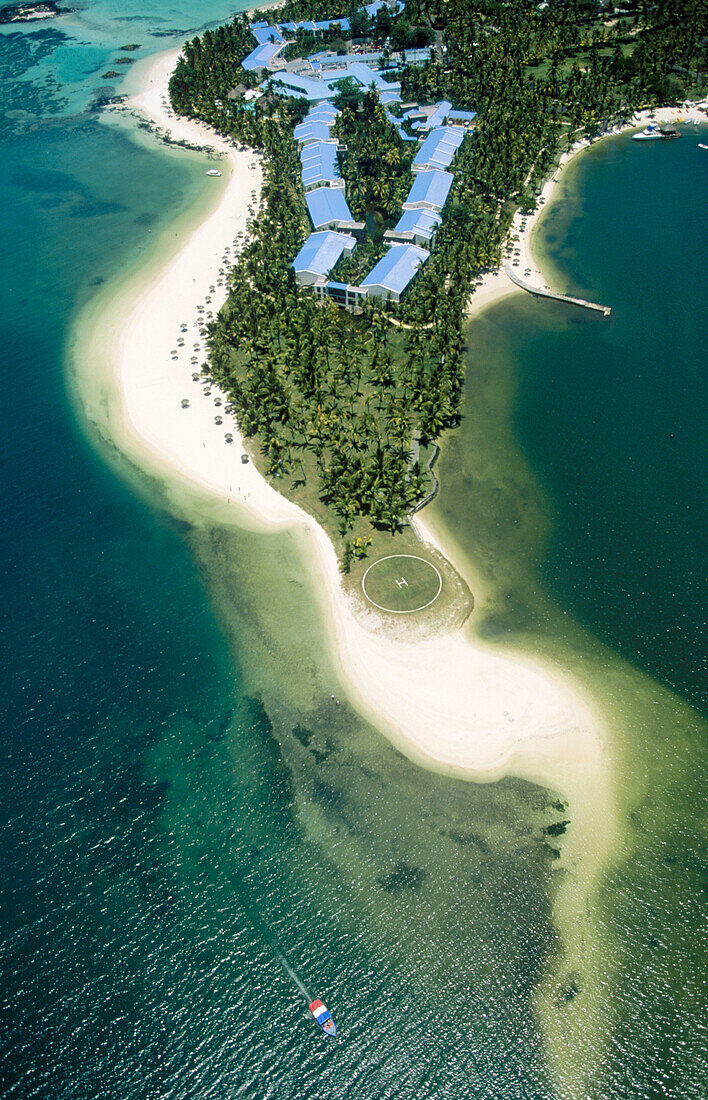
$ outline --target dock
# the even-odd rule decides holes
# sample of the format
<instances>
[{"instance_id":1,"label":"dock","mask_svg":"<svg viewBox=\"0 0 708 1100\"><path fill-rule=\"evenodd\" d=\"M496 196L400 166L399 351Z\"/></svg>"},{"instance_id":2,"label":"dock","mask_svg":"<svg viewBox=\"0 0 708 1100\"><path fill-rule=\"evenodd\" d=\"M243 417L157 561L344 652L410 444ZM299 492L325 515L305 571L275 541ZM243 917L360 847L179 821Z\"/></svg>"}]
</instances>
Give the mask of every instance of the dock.
<instances>
[{"instance_id":1,"label":"dock","mask_svg":"<svg viewBox=\"0 0 708 1100\"><path fill-rule=\"evenodd\" d=\"M555 292L547 289L541 288L525 281L509 266L505 264L504 271L515 285L524 290L539 297L553 299L602 313L606 317L611 315L611 308L606 306Z\"/></svg>"}]
</instances>

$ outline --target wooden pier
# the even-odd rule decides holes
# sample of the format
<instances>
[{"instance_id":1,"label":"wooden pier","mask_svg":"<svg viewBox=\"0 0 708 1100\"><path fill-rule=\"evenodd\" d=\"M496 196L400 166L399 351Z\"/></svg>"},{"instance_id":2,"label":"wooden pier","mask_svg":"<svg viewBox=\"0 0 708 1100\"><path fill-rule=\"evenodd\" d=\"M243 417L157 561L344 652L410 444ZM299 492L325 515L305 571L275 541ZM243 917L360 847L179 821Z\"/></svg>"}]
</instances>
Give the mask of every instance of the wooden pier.
<instances>
[{"instance_id":1,"label":"wooden pier","mask_svg":"<svg viewBox=\"0 0 708 1100\"><path fill-rule=\"evenodd\" d=\"M513 283L521 289L537 296L561 301L601 313L606 317L611 314L611 308L606 306L554 292L534 285L525 281L509 266L505 265L504 270Z\"/></svg>"}]
</instances>

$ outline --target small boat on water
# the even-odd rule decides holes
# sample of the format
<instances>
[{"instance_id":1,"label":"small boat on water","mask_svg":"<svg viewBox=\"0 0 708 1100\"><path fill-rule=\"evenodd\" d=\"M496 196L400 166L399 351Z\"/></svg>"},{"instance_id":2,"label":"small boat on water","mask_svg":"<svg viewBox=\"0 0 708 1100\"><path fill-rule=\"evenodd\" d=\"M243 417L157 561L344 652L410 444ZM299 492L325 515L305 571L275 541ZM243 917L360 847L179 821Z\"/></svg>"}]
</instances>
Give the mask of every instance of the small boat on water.
<instances>
[{"instance_id":1,"label":"small boat on water","mask_svg":"<svg viewBox=\"0 0 708 1100\"><path fill-rule=\"evenodd\" d=\"M702 149L708 149L708 144L702 143L698 143L698 147Z\"/></svg>"},{"instance_id":2,"label":"small boat on water","mask_svg":"<svg viewBox=\"0 0 708 1100\"><path fill-rule=\"evenodd\" d=\"M660 140L661 138L661 133L659 127L654 123L648 125L645 129L638 133L633 135L633 140L637 141Z\"/></svg>"},{"instance_id":3,"label":"small boat on water","mask_svg":"<svg viewBox=\"0 0 708 1100\"><path fill-rule=\"evenodd\" d=\"M319 999L316 999L309 1004L309 1010L315 1021L322 1029L326 1034L332 1037L336 1036L336 1025L328 1010Z\"/></svg>"},{"instance_id":4,"label":"small boat on water","mask_svg":"<svg viewBox=\"0 0 708 1100\"><path fill-rule=\"evenodd\" d=\"M672 127L667 126L661 127L654 123L650 123L642 132L633 135L633 140L637 141L660 140L674 139L680 136L679 131Z\"/></svg>"},{"instance_id":5,"label":"small boat on water","mask_svg":"<svg viewBox=\"0 0 708 1100\"><path fill-rule=\"evenodd\" d=\"M211 170L207 170L206 175L210 177L220 177L222 173L215 169L209 169Z\"/></svg>"}]
</instances>

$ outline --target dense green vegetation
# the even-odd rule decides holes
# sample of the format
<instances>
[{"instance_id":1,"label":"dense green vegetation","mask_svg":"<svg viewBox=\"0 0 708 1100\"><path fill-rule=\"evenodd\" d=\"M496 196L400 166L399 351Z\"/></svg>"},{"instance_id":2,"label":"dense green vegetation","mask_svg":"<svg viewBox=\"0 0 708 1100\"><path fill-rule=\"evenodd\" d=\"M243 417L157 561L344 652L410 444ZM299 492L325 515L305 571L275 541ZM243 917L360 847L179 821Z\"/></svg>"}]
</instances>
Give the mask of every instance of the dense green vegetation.
<instances>
[{"instance_id":1,"label":"dense green vegetation","mask_svg":"<svg viewBox=\"0 0 708 1100\"><path fill-rule=\"evenodd\" d=\"M563 147L643 107L698 94L705 83L706 43L700 0L622 5L615 13L592 2L551 3L543 10L525 0L409 0L404 18L380 14L373 31L379 41L395 37L442 32L443 51L422 68L404 66L399 73L404 98L427 103L443 97L478 112L478 124L457 153L453 188L431 257L418 274L393 323L382 306L369 302L362 317L354 317L297 289L289 267L308 230L292 126L305 112L301 101L268 99L253 110L227 96L234 84L248 83L239 63L254 43L242 17L187 44L169 87L175 110L211 122L219 131L266 152L264 205L234 272L228 304L210 328L210 373L230 394L245 434L258 440L268 475L282 478L284 490L315 482L320 499L337 515L341 535L365 533L367 522L394 531L426 489L426 476L419 463L417 440L431 442L456 422L463 371L463 318L476 273L498 262L513 212L520 204L528 207ZM336 277L359 277L362 263L379 254L382 231L396 219L410 180L410 152L387 121L374 95L345 97L337 135L349 146L343 165L352 211L369 225L369 242L339 264ZM261 13L267 21L334 17L343 11L334 0L294 0L276 13Z\"/></svg>"},{"instance_id":2,"label":"dense green vegetation","mask_svg":"<svg viewBox=\"0 0 708 1100\"><path fill-rule=\"evenodd\" d=\"M334 131L340 142L348 147L344 162L344 174L347 185L347 198L355 218L362 220L369 213L380 213L381 220L398 216L412 182L410 167L413 155L411 147L405 148L404 143L386 117L385 112L374 92L348 98L341 106L341 114L336 123Z\"/></svg>"}]
</instances>

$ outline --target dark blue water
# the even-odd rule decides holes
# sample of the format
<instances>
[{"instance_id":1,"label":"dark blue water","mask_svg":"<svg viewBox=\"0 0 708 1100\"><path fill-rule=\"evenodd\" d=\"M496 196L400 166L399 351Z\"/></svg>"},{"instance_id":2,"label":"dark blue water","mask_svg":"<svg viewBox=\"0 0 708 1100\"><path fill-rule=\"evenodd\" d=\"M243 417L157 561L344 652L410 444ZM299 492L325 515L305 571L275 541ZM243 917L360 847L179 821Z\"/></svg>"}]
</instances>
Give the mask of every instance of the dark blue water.
<instances>
[{"instance_id":1,"label":"dark blue water","mask_svg":"<svg viewBox=\"0 0 708 1100\"><path fill-rule=\"evenodd\" d=\"M702 211L708 180L708 154L697 146L708 130L684 126L682 139L649 147L626 137L611 139L589 154L589 161L573 182L573 201L553 208L543 228L547 246L581 295L610 304L614 311L609 323L573 318L562 333L541 327L525 333L512 352L523 365L517 420L519 439L552 494L556 518L553 543L543 565L543 578L561 605L624 652L629 658L704 709L708 708L708 587L705 548L708 531L708 503L703 487L708 475L708 392L706 388L708 307L702 290L708 253L708 225Z\"/></svg>"},{"instance_id":2,"label":"dark blue water","mask_svg":"<svg viewBox=\"0 0 708 1100\"><path fill-rule=\"evenodd\" d=\"M0 135L2 451L0 572L3 739L0 778L1 921L0 1095L15 1098L278 1096L543 1098L553 1095L531 996L554 949L549 900L553 862L542 828L558 816L547 792L513 781L481 789L416 770L345 706L332 705L333 676L321 649L307 575L288 535L273 539L175 522L155 505L151 486L138 498L79 427L67 395L65 351L76 314L101 284L145 260L153 239L192 205L204 186L203 167L132 142L127 134L101 125L91 107L108 92L101 77L125 42L141 42L143 53L226 13L222 4L85 4L76 18L0 35L0 86L5 111ZM306 985L325 999L338 1020L341 1042L328 1045L305 1019L301 992L287 978L261 928L259 913Z\"/></svg>"},{"instance_id":3,"label":"dark blue water","mask_svg":"<svg viewBox=\"0 0 708 1100\"><path fill-rule=\"evenodd\" d=\"M613 307L610 319L518 295L486 311L470 325L469 361L461 427L446 440L439 466L442 489L435 512L487 582L476 620L482 636L544 653L587 685L612 731L614 787L622 834L617 859L598 891L596 909L608 997L604 1014L612 1038L586 1092L593 1096L702 1096L708 1088L708 1069L703 1038L705 938L700 930L706 887L705 777L708 736L705 720L707 594L705 485L706 477L705 301L701 290L708 250L704 203L708 158L698 145L706 133L690 127L679 141L648 148L623 136L602 142L579 161L541 228L539 243L555 265L554 286ZM606 824L598 815L598 836Z\"/></svg>"}]
</instances>

